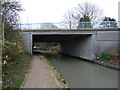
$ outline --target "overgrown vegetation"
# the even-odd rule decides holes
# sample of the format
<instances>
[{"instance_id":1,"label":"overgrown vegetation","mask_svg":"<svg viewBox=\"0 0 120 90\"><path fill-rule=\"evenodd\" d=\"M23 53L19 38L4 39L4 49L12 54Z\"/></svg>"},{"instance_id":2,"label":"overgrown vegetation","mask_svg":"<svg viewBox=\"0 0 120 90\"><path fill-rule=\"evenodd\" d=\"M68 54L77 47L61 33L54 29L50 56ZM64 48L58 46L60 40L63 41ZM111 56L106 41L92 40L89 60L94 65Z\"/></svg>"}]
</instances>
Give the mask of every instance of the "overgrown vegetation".
<instances>
[{"instance_id":1,"label":"overgrown vegetation","mask_svg":"<svg viewBox=\"0 0 120 90\"><path fill-rule=\"evenodd\" d=\"M31 57L28 53L24 52L20 53L15 53L12 55L13 57L6 56L6 60L8 58L10 59L6 61L8 63L4 64L6 63L3 64L2 75L3 82L2 86L3 90L5 88L20 88L21 85L25 77L25 73L27 72L30 62ZM11 60L13 61L10 61Z\"/></svg>"},{"instance_id":2,"label":"overgrown vegetation","mask_svg":"<svg viewBox=\"0 0 120 90\"><path fill-rule=\"evenodd\" d=\"M101 57L97 59L101 61L102 61L113 64L114 65L119 66L120 58L120 50L118 50L118 53L111 53L111 54L106 52L102 52L100 56Z\"/></svg>"},{"instance_id":3,"label":"overgrown vegetation","mask_svg":"<svg viewBox=\"0 0 120 90\"><path fill-rule=\"evenodd\" d=\"M19 23L19 12L23 11L22 10L20 4L17 2L6 2L2 3L2 23L4 23L4 40L2 56L2 87L3 89L10 88L8 89L13 88L20 88L21 85L25 77L25 75L29 66L31 58L31 55L27 53L25 49L24 48L23 43L21 39L21 37L19 33L17 31L13 30L16 25L17 27L17 23Z\"/></svg>"}]
</instances>

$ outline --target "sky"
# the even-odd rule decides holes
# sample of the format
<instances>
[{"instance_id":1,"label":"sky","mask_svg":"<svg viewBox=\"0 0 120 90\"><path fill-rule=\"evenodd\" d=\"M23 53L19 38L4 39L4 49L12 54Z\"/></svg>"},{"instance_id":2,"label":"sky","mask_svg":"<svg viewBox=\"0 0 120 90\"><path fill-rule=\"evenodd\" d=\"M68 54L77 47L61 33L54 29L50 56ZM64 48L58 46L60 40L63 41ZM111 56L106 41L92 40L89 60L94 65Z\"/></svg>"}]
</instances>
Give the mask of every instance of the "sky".
<instances>
[{"instance_id":1,"label":"sky","mask_svg":"<svg viewBox=\"0 0 120 90\"><path fill-rule=\"evenodd\" d=\"M22 7L26 10L21 13L21 19L22 23L38 23L53 22L53 23L56 22L60 22L64 20L63 15L64 17L64 14L68 11L66 10L70 10L75 7L79 4L84 2L88 2L96 4L96 5L102 9L104 14L102 15L105 16L109 17L114 18L118 21L118 3L120 0L20 0Z\"/></svg>"}]
</instances>

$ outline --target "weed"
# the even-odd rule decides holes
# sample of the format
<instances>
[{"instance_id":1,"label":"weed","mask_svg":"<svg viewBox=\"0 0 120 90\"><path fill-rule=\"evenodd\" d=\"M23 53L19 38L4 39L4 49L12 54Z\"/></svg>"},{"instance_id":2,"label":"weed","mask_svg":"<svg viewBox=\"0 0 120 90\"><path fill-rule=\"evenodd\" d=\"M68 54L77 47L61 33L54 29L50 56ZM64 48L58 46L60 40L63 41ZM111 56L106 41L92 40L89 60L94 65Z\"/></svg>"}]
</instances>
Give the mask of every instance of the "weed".
<instances>
[{"instance_id":1,"label":"weed","mask_svg":"<svg viewBox=\"0 0 120 90\"><path fill-rule=\"evenodd\" d=\"M104 61L108 61L112 60L112 58L111 54L104 52L102 52L100 58Z\"/></svg>"}]
</instances>

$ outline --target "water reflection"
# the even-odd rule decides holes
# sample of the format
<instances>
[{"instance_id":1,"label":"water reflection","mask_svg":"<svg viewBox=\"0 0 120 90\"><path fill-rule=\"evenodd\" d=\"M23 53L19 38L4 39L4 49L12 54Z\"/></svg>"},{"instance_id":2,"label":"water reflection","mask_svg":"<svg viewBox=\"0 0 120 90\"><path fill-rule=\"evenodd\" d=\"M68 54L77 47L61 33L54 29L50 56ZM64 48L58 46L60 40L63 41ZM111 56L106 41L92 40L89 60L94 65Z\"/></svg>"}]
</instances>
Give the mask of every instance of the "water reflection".
<instances>
[{"instance_id":1,"label":"water reflection","mask_svg":"<svg viewBox=\"0 0 120 90\"><path fill-rule=\"evenodd\" d=\"M80 60L81 59L77 59L63 55L61 55L53 53L44 53L44 55L53 65L65 79L67 82L69 86L69 87L74 88L118 88L118 71L113 69L108 68L103 66L88 62Z\"/></svg>"}]
</instances>

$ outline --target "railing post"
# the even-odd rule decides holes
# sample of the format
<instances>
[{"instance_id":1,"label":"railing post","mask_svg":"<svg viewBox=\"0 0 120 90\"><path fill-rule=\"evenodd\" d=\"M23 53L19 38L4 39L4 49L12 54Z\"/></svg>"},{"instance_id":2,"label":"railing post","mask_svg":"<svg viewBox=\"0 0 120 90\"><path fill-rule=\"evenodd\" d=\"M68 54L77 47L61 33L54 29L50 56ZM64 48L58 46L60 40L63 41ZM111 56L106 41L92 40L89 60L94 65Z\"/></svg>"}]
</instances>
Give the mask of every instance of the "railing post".
<instances>
[{"instance_id":1,"label":"railing post","mask_svg":"<svg viewBox=\"0 0 120 90\"><path fill-rule=\"evenodd\" d=\"M69 28L71 29L71 22L70 20L70 24Z\"/></svg>"},{"instance_id":2,"label":"railing post","mask_svg":"<svg viewBox=\"0 0 120 90\"><path fill-rule=\"evenodd\" d=\"M110 23L112 22L108 21L108 28L111 28Z\"/></svg>"}]
</instances>

